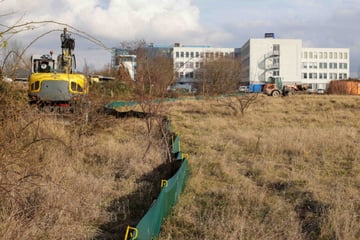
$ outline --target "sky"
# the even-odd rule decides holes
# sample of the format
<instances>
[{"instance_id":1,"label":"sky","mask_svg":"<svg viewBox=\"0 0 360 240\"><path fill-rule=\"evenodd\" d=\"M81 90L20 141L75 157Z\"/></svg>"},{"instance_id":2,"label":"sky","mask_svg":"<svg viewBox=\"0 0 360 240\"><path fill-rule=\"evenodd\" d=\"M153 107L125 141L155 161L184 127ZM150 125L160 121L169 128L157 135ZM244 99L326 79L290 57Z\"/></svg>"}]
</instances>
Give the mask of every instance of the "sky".
<instances>
[{"instance_id":1,"label":"sky","mask_svg":"<svg viewBox=\"0 0 360 240\"><path fill-rule=\"evenodd\" d=\"M265 32L274 32L276 38L303 39L303 47L328 48L338 47L350 49L351 77L360 77L360 0L150 0L86 0L82 1L68 0L0 0L0 32L8 26L12 26L23 23L43 21L53 21L53 23L35 23L10 38L26 46L30 45L26 55L48 53L50 49L57 55L60 51L60 31L65 26L56 23L62 23L67 25L76 41L75 51L79 69L86 63L94 69L103 69L111 60L110 48L119 46L123 43L143 40L148 43L164 46L172 46L175 42L184 44L199 45L207 44L216 47L241 47L249 38L263 38ZM33 43L34 38L44 35Z\"/></svg>"}]
</instances>

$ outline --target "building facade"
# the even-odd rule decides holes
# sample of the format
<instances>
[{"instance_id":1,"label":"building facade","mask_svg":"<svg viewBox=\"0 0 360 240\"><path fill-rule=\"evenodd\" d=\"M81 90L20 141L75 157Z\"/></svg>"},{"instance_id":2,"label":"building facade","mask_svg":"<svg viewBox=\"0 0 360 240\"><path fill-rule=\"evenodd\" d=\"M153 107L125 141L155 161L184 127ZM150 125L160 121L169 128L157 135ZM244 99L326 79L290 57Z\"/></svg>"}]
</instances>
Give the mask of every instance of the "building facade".
<instances>
[{"instance_id":1,"label":"building facade","mask_svg":"<svg viewBox=\"0 0 360 240\"><path fill-rule=\"evenodd\" d=\"M309 83L312 89L326 89L328 85L331 80L341 80L348 79L350 71L349 67L350 63L349 54L349 48L302 48L301 63L301 79L302 83Z\"/></svg>"},{"instance_id":2,"label":"building facade","mask_svg":"<svg viewBox=\"0 0 360 240\"><path fill-rule=\"evenodd\" d=\"M349 48L302 48L302 40L296 39L275 39L273 33L261 39L249 39L240 49L236 49L236 54L240 59L243 68L242 81L245 84L263 84L271 77L281 77L284 84L295 84L308 83L314 90L318 89L325 89L331 80L348 79L350 71Z\"/></svg>"},{"instance_id":3,"label":"building facade","mask_svg":"<svg viewBox=\"0 0 360 240\"><path fill-rule=\"evenodd\" d=\"M298 39L276 39L272 33L267 33L264 38L250 39L240 48L216 48L209 46L199 46L183 45L176 43L172 46L161 47L151 44L145 48L149 56L155 56L159 54L173 59L174 72L177 78L177 81L173 88L182 88L190 90L194 82L197 82L197 70L203 66L204 62L213 60L222 57L236 57L241 63L241 79L242 85L263 85L271 77L277 77L281 78L284 84L299 84L306 83L314 89L326 89L331 80L337 80L348 79L350 74L350 53L348 48L306 48L302 47L302 40ZM129 69L130 74L135 81L136 77L136 55L126 50L119 48L113 48L111 67L118 67L122 65Z\"/></svg>"},{"instance_id":4,"label":"building facade","mask_svg":"<svg viewBox=\"0 0 360 240\"><path fill-rule=\"evenodd\" d=\"M174 71L178 80L172 88L181 88L191 90L193 83L197 81L196 71L203 66L204 62L216 59L222 57L234 57L234 48L216 48L209 46L197 46L181 45L178 43L176 43L173 48L173 55Z\"/></svg>"}]
</instances>

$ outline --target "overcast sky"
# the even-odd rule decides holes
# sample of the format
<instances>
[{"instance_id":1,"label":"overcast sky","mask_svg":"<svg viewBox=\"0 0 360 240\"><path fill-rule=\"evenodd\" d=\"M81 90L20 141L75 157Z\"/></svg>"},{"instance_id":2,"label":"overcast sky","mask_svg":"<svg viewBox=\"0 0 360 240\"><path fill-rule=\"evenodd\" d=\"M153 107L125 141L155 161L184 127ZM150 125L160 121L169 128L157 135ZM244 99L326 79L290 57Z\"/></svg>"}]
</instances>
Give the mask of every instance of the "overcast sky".
<instances>
[{"instance_id":1,"label":"overcast sky","mask_svg":"<svg viewBox=\"0 0 360 240\"><path fill-rule=\"evenodd\" d=\"M205 44L217 47L240 47L250 38L262 38L265 32L274 32L276 38L288 38L303 39L303 47L322 47L326 48L337 47L350 49L351 66L352 77L358 77L360 70L360 0L354 0L82 0L0 0L0 24L10 26L19 23L34 21L51 20L67 24L83 32L100 41L110 48L126 41L144 40L148 43L152 42L156 45L169 46L176 42L195 45ZM110 62L111 53L97 44L74 34L76 41L75 53L78 61L78 66L83 66L84 61L95 68L100 69ZM27 54L42 53L47 52L51 49L58 54L60 50L60 32L52 32L37 40L29 49ZM54 24L36 24L36 28L16 35L12 38L26 46L37 36L51 30L61 29L64 27ZM0 31L5 27L0 25Z\"/></svg>"}]
</instances>

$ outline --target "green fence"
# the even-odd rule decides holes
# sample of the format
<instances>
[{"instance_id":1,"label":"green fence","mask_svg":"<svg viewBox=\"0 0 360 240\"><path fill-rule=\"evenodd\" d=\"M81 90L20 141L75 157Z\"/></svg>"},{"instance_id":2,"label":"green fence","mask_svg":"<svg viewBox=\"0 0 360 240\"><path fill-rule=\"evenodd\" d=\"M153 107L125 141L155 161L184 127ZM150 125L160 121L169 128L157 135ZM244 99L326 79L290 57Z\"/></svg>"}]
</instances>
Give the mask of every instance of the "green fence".
<instances>
[{"instance_id":1,"label":"green fence","mask_svg":"<svg viewBox=\"0 0 360 240\"><path fill-rule=\"evenodd\" d=\"M160 233L161 226L163 221L169 214L172 208L177 202L181 193L184 188L186 180L188 176L188 156L181 151L180 144L180 139L178 135L172 132L171 126L168 120L168 125L167 129L171 138L171 152L173 157L173 161L181 161L181 165L174 175L169 179L161 181L161 186L162 188L158 197L155 202L135 227L129 226L127 227L124 240L132 239L130 240L148 240L156 238ZM137 104L136 102L113 102L105 106L105 108L110 109L121 107L133 106Z\"/></svg>"}]
</instances>

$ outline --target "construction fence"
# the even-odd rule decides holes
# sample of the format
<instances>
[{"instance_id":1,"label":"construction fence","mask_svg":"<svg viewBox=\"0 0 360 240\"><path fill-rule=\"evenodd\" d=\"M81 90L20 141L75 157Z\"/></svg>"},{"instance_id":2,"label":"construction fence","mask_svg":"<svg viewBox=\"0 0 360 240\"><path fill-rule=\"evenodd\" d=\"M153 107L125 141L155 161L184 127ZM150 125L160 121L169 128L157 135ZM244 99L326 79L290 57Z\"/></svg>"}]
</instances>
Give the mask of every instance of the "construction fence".
<instances>
[{"instance_id":1,"label":"construction fence","mask_svg":"<svg viewBox=\"0 0 360 240\"><path fill-rule=\"evenodd\" d=\"M180 146L180 139L178 135L172 131L171 125L170 121L167 121L167 130L170 137L171 135L171 142L170 149L173 161L180 161L180 166L173 176L168 179L161 180L161 190L157 198L157 199L135 227L131 226L127 227L124 240L148 240L156 238L160 233L161 228L163 221L169 214L172 208L177 202L181 193L184 189L186 180L188 177L188 156L181 151ZM114 110L118 107L127 107L131 107L137 104L136 102L114 102L104 106L108 110Z\"/></svg>"}]
</instances>

